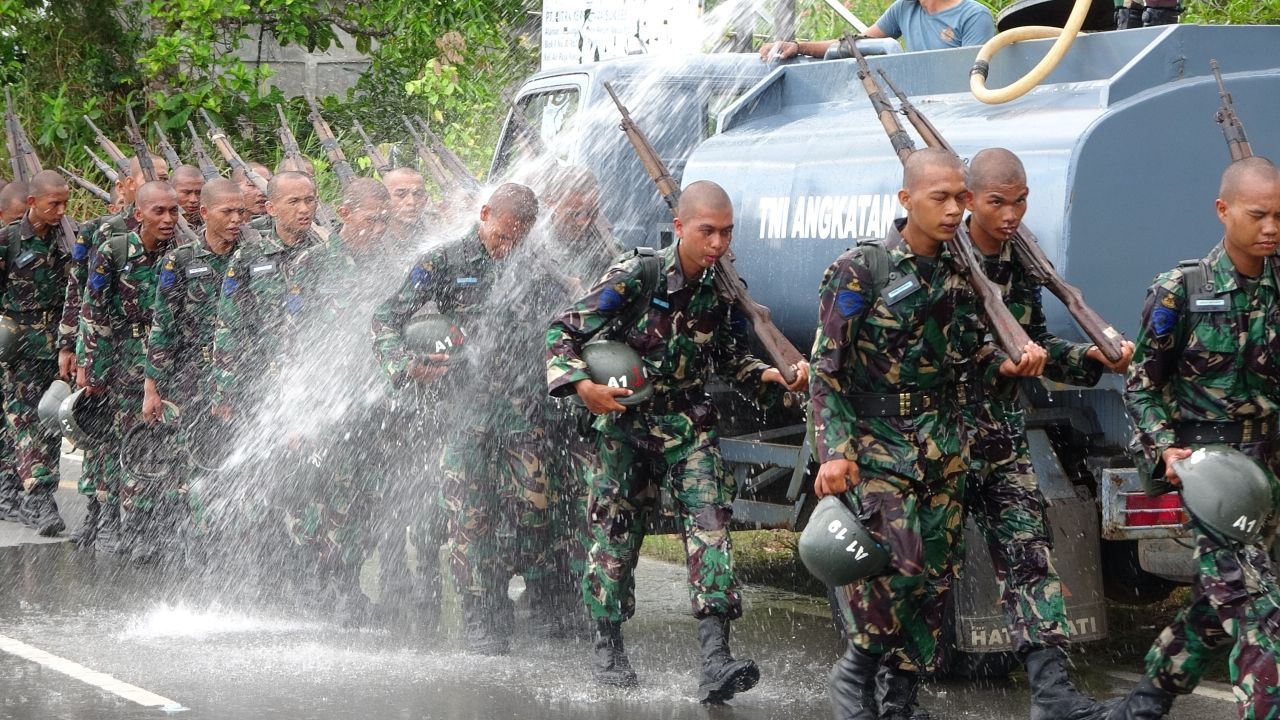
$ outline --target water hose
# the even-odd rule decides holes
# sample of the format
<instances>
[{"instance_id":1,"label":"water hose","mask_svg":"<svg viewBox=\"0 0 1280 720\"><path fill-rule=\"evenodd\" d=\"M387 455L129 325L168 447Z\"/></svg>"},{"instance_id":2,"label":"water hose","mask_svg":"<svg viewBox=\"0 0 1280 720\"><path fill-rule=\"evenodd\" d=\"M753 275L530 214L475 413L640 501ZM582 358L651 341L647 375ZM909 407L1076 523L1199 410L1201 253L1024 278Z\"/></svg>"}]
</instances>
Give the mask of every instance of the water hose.
<instances>
[{"instance_id":1,"label":"water hose","mask_svg":"<svg viewBox=\"0 0 1280 720\"><path fill-rule=\"evenodd\" d=\"M1053 71L1067 52L1082 28L1092 4L1091 0L1075 0L1075 4L1063 28L1044 26L1024 26L1001 32L981 47L970 73L970 89L975 98L987 104L999 104L1011 101L1027 93ZM992 57L1000 50L1013 43L1051 37L1058 38L1045 57L1023 77L1005 87L993 90L985 87Z\"/></svg>"}]
</instances>

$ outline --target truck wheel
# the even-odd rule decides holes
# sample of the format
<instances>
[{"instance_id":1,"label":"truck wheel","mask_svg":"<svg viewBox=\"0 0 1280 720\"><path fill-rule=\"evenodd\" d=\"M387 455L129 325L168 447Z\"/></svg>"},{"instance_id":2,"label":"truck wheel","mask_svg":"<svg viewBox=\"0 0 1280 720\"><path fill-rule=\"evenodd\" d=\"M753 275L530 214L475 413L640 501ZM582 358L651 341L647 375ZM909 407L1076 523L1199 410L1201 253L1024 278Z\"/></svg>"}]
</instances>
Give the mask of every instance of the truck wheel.
<instances>
[{"instance_id":1,"label":"truck wheel","mask_svg":"<svg viewBox=\"0 0 1280 720\"><path fill-rule=\"evenodd\" d=\"M1133 605L1151 604L1164 600L1178 585L1173 582L1147 572L1140 565L1138 553L1138 541L1103 541L1101 557L1104 592L1107 599L1116 602Z\"/></svg>"}]
</instances>

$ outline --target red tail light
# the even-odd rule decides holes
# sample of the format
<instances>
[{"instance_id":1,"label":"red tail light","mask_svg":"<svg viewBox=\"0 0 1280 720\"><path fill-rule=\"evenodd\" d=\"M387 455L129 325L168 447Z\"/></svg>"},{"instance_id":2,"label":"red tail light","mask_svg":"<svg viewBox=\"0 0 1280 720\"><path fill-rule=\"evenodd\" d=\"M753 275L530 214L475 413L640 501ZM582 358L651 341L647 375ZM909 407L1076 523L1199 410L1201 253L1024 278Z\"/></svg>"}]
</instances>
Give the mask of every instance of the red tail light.
<instances>
[{"instance_id":1,"label":"red tail light","mask_svg":"<svg viewBox=\"0 0 1280 720\"><path fill-rule=\"evenodd\" d=\"M1180 496L1176 491L1152 497L1139 493L1121 493L1124 506L1125 527L1145 527L1179 525L1187 522L1189 518L1183 508Z\"/></svg>"}]
</instances>

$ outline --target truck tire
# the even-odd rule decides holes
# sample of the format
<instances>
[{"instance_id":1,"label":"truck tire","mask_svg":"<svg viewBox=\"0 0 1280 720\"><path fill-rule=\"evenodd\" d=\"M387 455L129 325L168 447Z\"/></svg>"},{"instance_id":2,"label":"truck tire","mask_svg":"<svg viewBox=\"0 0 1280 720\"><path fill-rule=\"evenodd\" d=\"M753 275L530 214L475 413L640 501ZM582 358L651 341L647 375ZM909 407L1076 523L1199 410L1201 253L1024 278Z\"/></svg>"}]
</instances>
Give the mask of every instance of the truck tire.
<instances>
[{"instance_id":1,"label":"truck tire","mask_svg":"<svg viewBox=\"0 0 1280 720\"><path fill-rule=\"evenodd\" d=\"M1102 543L1102 556L1104 594L1108 600L1131 605L1144 605L1163 601L1179 584L1147 572L1140 565L1138 553L1138 541L1104 541Z\"/></svg>"}]
</instances>

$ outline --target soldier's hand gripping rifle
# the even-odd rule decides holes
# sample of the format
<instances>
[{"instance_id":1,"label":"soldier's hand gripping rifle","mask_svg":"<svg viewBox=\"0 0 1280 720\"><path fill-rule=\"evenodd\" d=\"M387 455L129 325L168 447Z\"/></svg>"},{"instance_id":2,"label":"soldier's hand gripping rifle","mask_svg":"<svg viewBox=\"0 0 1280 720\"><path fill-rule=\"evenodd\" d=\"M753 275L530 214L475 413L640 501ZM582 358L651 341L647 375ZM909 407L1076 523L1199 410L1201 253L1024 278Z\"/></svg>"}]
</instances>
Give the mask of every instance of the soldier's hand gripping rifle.
<instances>
[{"instance_id":1,"label":"soldier's hand gripping rifle","mask_svg":"<svg viewBox=\"0 0 1280 720\"><path fill-rule=\"evenodd\" d=\"M83 119L95 134L95 139L99 146L106 154L110 160L116 164L121 178L129 177L131 173L131 162L114 142L107 138L98 126L86 115Z\"/></svg>"},{"instance_id":2,"label":"soldier's hand gripping rifle","mask_svg":"<svg viewBox=\"0 0 1280 720\"><path fill-rule=\"evenodd\" d=\"M306 100L310 109L310 119L333 170L337 176L340 185L344 190L356 176L354 171L337 142L328 123L323 118L315 101L311 96L307 95Z\"/></svg>"},{"instance_id":3,"label":"soldier's hand gripping rifle","mask_svg":"<svg viewBox=\"0 0 1280 720\"><path fill-rule=\"evenodd\" d=\"M715 279L717 285L749 320L757 337L773 365L778 369L788 384L796 380L795 365L805 360L805 356L797 350L772 322L769 309L751 298L745 284L737 274L731 252L717 259ZM680 188L647 138L634 122L625 106L615 92L610 83L606 82L604 87L616 105L622 117L621 127L673 216L676 216Z\"/></svg>"},{"instance_id":4,"label":"soldier's hand gripping rifle","mask_svg":"<svg viewBox=\"0 0 1280 720\"><path fill-rule=\"evenodd\" d=\"M220 171L209 155L202 139L191 121L187 121L187 126L191 139L191 151L206 182L221 177Z\"/></svg>"},{"instance_id":5,"label":"soldier's hand gripping rifle","mask_svg":"<svg viewBox=\"0 0 1280 720\"><path fill-rule=\"evenodd\" d=\"M441 190L446 194L455 190L457 183L453 178L441 159L429 148L418 130L408 117L402 116L402 120L409 133L415 149L423 168ZM474 181L474 187L468 186L464 180L461 190L469 192L479 192L479 183Z\"/></svg>"},{"instance_id":6,"label":"soldier's hand gripping rifle","mask_svg":"<svg viewBox=\"0 0 1280 720\"><path fill-rule=\"evenodd\" d=\"M82 177L68 170L64 166L59 166L58 169L63 175L80 187L96 197L109 206L112 200L110 193Z\"/></svg>"},{"instance_id":7,"label":"soldier's hand gripping rifle","mask_svg":"<svg viewBox=\"0 0 1280 720\"><path fill-rule=\"evenodd\" d=\"M145 142L131 106L126 106L127 128L129 141L138 159L143 178L147 182L153 182L159 180L152 158L151 152ZM178 233L186 243L199 243L199 237L186 221L180 209L177 218L177 227Z\"/></svg>"},{"instance_id":8,"label":"soldier's hand gripping rifle","mask_svg":"<svg viewBox=\"0 0 1280 720\"><path fill-rule=\"evenodd\" d=\"M174 147L170 142L161 125L157 122L153 122L153 126L157 134L158 141L157 147L163 157L170 166L171 171L183 164Z\"/></svg>"},{"instance_id":9,"label":"soldier's hand gripping rifle","mask_svg":"<svg viewBox=\"0 0 1280 720\"><path fill-rule=\"evenodd\" d=\"M11 154L11 164L14 171L14 179L29 183L35 175L44 170L36 154L14 109L9 88L5 87L5 120L6 142ZM79 227L64 215L59 224L61 245L64 251L71 253Z\"/></svg>"},{"instance_id":10,"label":"soldier's hand gripping rifle","mask_svg":"<svg viewBox=\"0 0 1280 720\"><path fill-rule=\"evenodd\" d=\"M1064 305L1083 331L1109 361L1118 361L1123 355L1122 342L1123 336L1086 303L1080 290L1063 279L1043 252L1033 232L1022 222L1010 239L1015 256L1036 283L1048 288ZM947 142L927 118L920 113L904 92L895 85L882 68L878 73L901 103L902 111L929 147L944 149L955 154L954 148Z\"/></svg>"},{"instance_id":11,"label":"soldier's hand gripping rifle","mask_svg":"<svg viewBox=\"0 0 1280 720\"><path fill-rule=\"evenodd\" d=\"M1232 162L1254 156L1242 124L1234 110L1232 97L1225 87L1218 63L1215 59L1210 59L1210 66L1216 81L1221 102L1221 106L1215 116L1216 122L1221 126Z\"/></svg>"},{"instance_id":12,"label":"soldier's hand gripping rifle","mask_svg":"<svg viewBox=\"0 0 1280 720\"><path fill-rule=\"evenodd\" d=\"M97 168L101 172L114 184L120 182L120 173L109 164L98 156L87 146L82 146L83 149Z\"/></svg>"},{"instance_id":13,"label":"soldier's hand gripping rifle","mask_svg":"<svg viewBox=\"0 0 1280 720\"><path fill-rule=\"evenodd\" d=\"M380 176L384 175L393 169L391 164L381 151L371 140L358 120L354 122L354 127L361 139L364 152L371 162L374 168Z\"/></svg>"}]
</instances>

